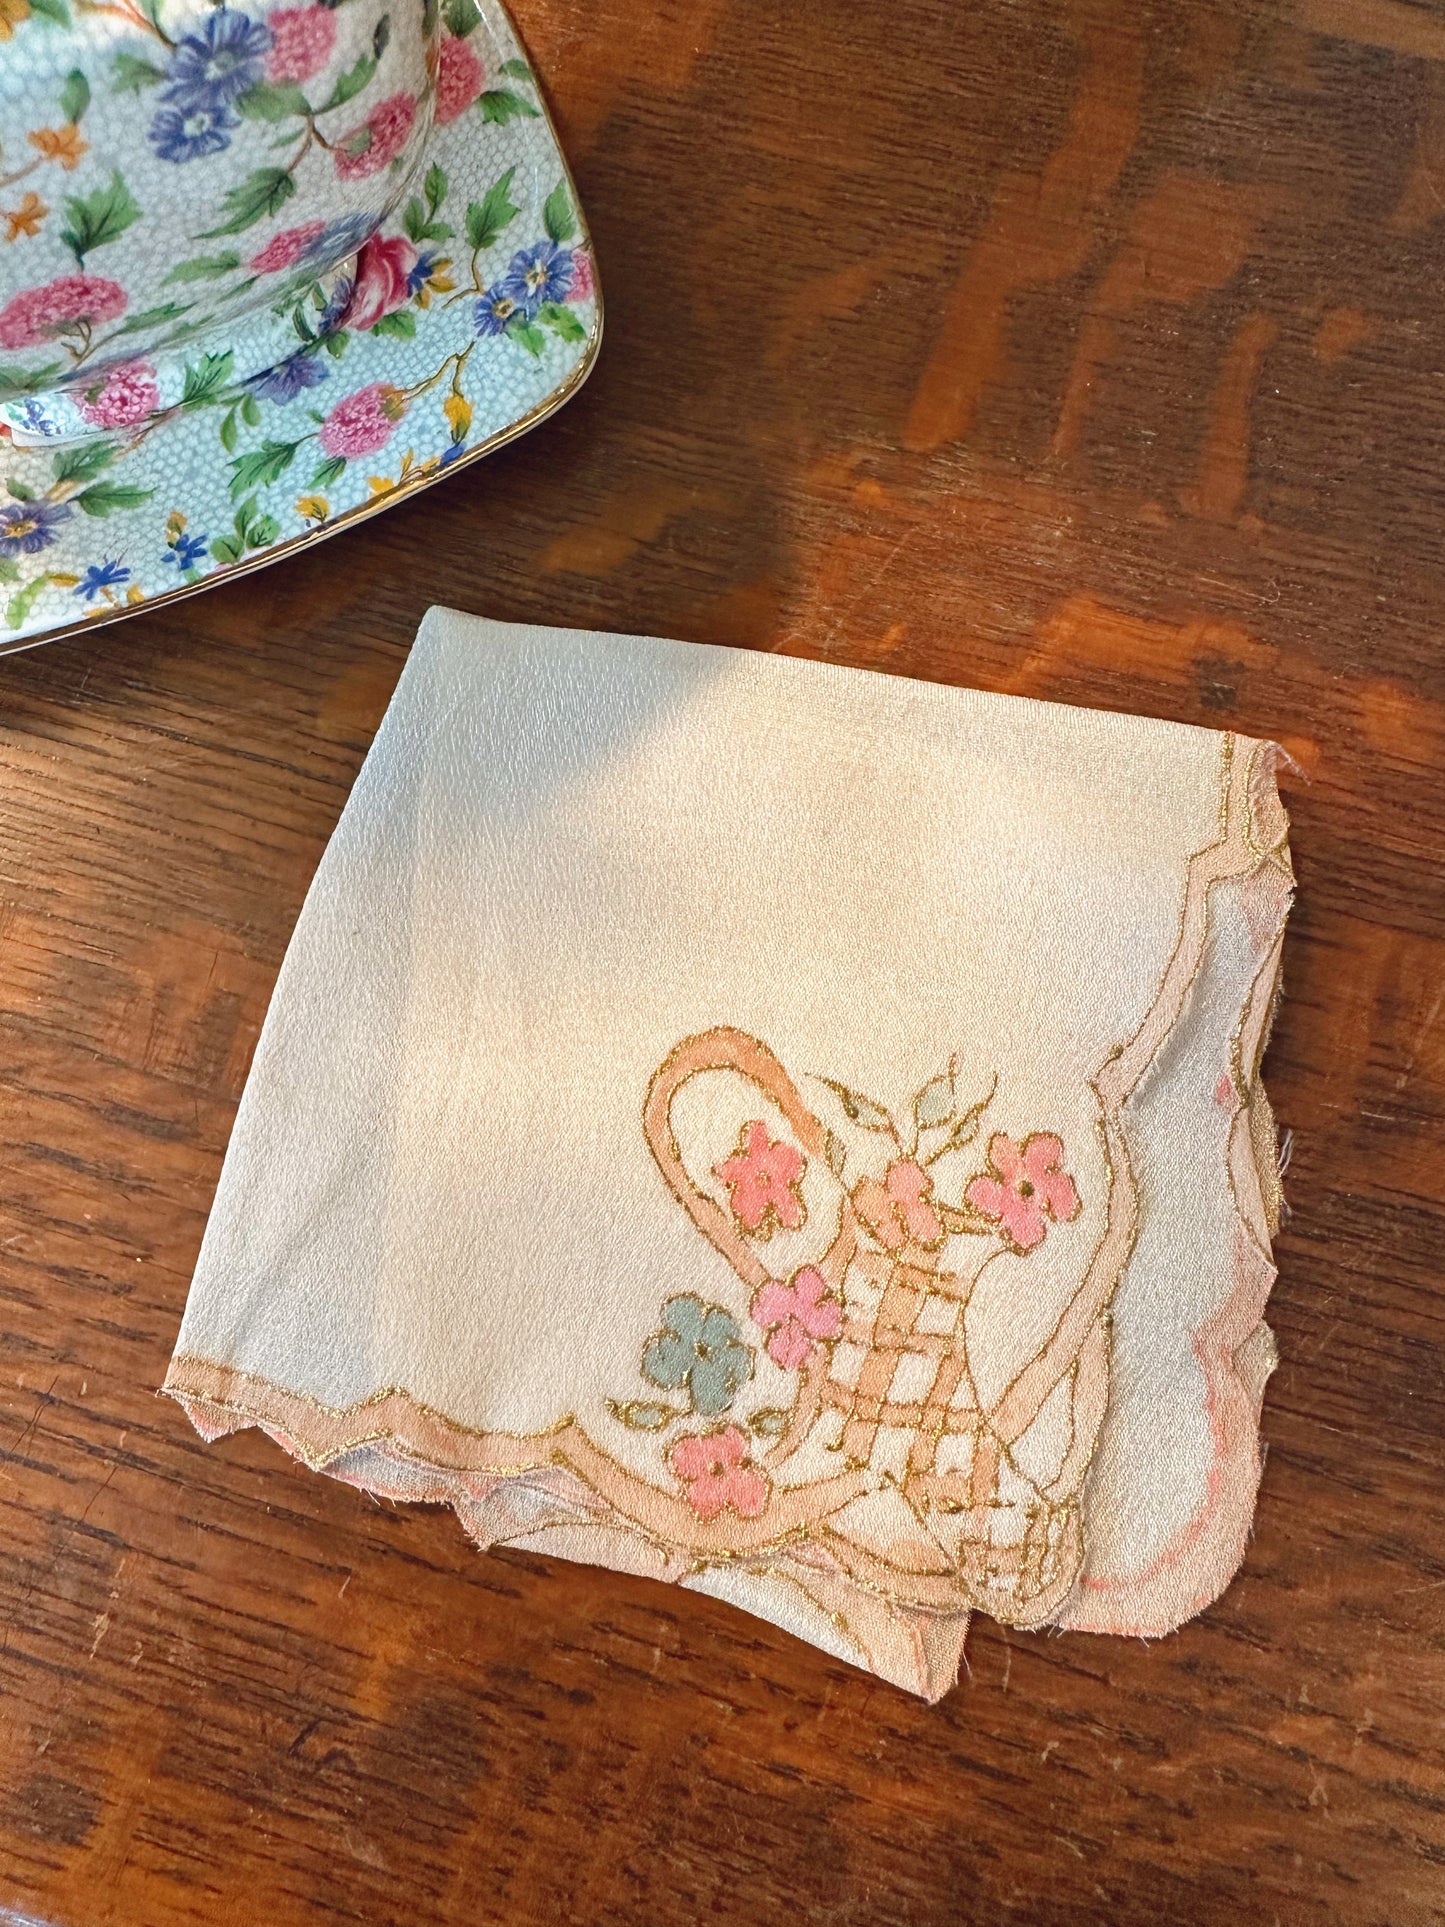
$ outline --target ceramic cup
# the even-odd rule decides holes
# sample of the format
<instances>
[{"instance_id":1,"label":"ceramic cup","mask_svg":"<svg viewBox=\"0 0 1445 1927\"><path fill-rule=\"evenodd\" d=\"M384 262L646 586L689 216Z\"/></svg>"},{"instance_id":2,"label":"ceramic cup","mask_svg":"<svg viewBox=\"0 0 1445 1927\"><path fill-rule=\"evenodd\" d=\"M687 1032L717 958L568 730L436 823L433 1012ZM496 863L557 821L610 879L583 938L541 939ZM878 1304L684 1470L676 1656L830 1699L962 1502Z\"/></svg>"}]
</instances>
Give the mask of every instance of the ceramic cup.
<instances>
[{"instance_id":1,"label":"ceramic cup","mask_svg":"<svg viewBox=\"0 0 1445 1927\"><path fill-rule=\"evenodd\" d=\"M130 426L183 399L196 381L247 379L281 362L308 335L336 327L351 293L354 256L410 186L431 132L436 69L436 0L339 0L330 5L249 0L213 6L198 0L9 0L35 18L0 50L0 421L18 442L73 439Z\"/></svg>"}]
</instances>

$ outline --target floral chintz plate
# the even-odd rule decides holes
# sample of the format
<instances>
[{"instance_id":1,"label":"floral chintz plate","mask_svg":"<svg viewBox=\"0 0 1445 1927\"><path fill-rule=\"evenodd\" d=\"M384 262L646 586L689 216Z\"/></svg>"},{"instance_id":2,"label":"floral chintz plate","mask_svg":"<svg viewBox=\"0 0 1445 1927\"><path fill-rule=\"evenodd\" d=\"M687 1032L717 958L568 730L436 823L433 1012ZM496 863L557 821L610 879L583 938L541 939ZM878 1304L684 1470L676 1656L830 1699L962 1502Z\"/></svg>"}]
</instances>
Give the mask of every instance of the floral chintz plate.
<instances>
[{"instance_id":1,"label":"floral chintz plate","mask_svg":"<svg viewBox=\"0 0 1445 1927\"><path fill-rule=\"evenodd\" d=\"M524 432L562 404L587 376L601 337L601 303L584 219L534 75L498 0L427 0L431 54L414 125L400 92L373 102L357 76L384 90L387 14L377 20L374 55L349 65L328 23L360 6L226 4L168 29L166 0L0 0L0 58L14 76L24 64L34 123L17 153L12 98L0 168L0 514L0 651L22 647L197 591L343 529ZM141 197L165 191L178 213L170 260L158 270L145 250ZM75 41L96 11L125 18L108 29L100 84L67 64ZM282 158L269 168L220 174L259 124ZM215 285L255 302L217 333ZM213 206L187 203L188 179L231 182ZM393 204L379 228L356 203L388 183ZM293 81L334 47L341 78ZM326 166L322 220L303 173L318 161ZM299 190L278 179L307 148ZM33 285L15 267L22 248L37 262ZM116 125L143 115L144 145ZM86 156L104 165L87 193ZM140 151L130 176L111 159ZM72 258L55 273L57 241Z\"/></svg>"}]
</instances>

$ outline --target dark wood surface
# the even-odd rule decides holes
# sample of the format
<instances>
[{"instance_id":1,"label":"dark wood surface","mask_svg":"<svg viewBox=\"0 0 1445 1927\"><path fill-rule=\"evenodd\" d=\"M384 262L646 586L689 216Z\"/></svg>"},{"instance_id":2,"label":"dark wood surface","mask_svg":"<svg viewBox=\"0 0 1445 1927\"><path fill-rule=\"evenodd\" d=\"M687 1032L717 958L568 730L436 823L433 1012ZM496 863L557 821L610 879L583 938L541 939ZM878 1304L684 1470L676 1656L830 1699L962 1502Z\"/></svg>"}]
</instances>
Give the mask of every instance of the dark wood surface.
<instances>
[{"instance_id":1,"label":"dark wood surface","mask_svg":"<svg viewBox=\"0 0 1445 1927\"><path fill-rule=\"evenodd\" d=\"M765 6L734 0L525 0L519 22L548 86L596 233L609 307L607 343L588 389L533 437L361 529L231 588L0 664L0 1909L67 1927L372 1923L600 1927L1142 1923L1421 1923L1445 1920L1445 968L1445 9L1413 0L881 0ZM255 1433L209 1448L157 1397L245 1069L290 929L425 607L434 600L489 614L736 643L1237 728L1286 742L1300 894L1268 1077L1295 1146L1271 1317L1283 1355L1263 1412L1269 1454L1253 1545L1223 1601L1163 1642L1021 1635L977 1621L966 1681L934 1710L724 1607L604 1572L471 1549L448 1512L386 1508L299 1469Z\"/></svg>"}]
</instances>

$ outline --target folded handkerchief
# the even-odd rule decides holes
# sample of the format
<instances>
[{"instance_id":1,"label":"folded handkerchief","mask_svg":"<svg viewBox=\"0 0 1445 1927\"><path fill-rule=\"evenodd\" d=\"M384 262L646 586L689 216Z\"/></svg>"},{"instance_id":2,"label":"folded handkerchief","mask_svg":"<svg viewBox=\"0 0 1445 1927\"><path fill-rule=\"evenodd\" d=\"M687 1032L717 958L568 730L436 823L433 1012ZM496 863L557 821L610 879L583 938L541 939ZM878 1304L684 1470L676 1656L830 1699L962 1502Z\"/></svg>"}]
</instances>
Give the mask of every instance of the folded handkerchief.
<instances>
[{"instance_id":1,"label":"folded handkerchief","mask_svg":"<svg viewBox=\"0 0 1445 1927\"><path fill-rule=\"evenodd\" d=\"M1100 1632L1162 1633L1217 1597L1241 1559L1259 1480L1259 1404L1275 1350L1262 1320L1279 1201L1275 1128L1259 1079L1292 883L1272 745L1210 731L665 640L516 627L431 611L304 906L255 1055L166 1384L207 1437L257 1424L306 1462L380 1495L451 1504L471 1536L652 1575L727 1600L930 1698L955 1679L969 1615Z\"/></svg>"}]
</instances>

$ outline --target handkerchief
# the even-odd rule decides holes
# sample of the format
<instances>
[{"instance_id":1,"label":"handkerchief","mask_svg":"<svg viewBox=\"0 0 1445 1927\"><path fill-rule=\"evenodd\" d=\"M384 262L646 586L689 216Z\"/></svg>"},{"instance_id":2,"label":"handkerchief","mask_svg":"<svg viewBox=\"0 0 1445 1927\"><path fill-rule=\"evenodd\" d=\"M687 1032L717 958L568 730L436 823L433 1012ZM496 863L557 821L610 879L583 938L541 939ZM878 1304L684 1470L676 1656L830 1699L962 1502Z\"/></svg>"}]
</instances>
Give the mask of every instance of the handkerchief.
<instances>
[{"instance_id":1,"label":"handkerchief","mask_svg":"<svg viewBox=\"0 0 1445 1927\"><path fill-rule=\"evenodd\" d=\"M518 627L431 611L316 877L285 960L235 1125L166 1386L207 1437L257 1424L309 1465L391 1498L448 1502L479 1546L507 1543L642 1573L726 1600L930 1698L955 1679L969 1615L1098 1632L1162 1633L1215 1599L1243 1556L1259 1477L1258 1413L1275 1348L1262 1318L1279 1203L1275 1127L1259 1079L1292 883L1272 745L1229 734L896 679L819 663L655 639Z\"/></svg>"}]
</instances>

